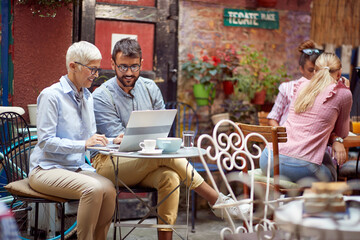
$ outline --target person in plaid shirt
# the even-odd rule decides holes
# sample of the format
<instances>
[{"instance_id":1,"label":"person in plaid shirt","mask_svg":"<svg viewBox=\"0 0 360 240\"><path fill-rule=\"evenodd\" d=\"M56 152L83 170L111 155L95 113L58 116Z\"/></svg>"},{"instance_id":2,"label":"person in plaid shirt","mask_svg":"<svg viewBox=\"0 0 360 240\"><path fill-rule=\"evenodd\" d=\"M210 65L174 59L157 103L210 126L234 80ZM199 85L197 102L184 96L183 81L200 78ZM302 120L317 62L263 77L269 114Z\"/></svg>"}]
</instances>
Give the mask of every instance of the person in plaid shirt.
<instances>
[{"instance_id":1,"label":"person in plaid shirt","mask_svg":"<svg viewBox=\"0 0 360 240\"><path fill-rule=\"evenodd\" d=\"M273 107L271 111L267 117L271 126L277 126L282 125L285 123L289 110L291 100L294 95L294 84L298 82L303 81L310 80L314 74L315 62L317 58L323 51L315 47L315 43L311 40L306 40L299 45L298 49L301 54L299 60L299 69L303 76L299 79L287 82L282 83L279 87L279 92Z\"/></svg>"},{"instance_id":2,"label":"person in plaid shirt","mask_svg":"<svg viewBox=\"0 0 360 240\"><path fill-rule=\"evenodd\" d=\"M316 61L315 68L315 74L311 81L299 82L294 85L294 98L290 105L288 117L283 127L286 127L288 140L286 143L279 143L279 159L280 175L287 177L291 181L296 182L301 179L309 177L318 181L332 181L336 180L336 173L335 168L330 156L326 151L327 143L331 144L338 165L342 165L346 159L346 153L343 143L343 139L348 135L349 131L350 110L352 103L352 96L351 92L344 82L341 76L341 70L342 68L340 60L334 53L322 53ZM265 148L260 158L260 167L264 173L267 168L269 156L272 164L272 149L270 145L269 149Z\"/></svg>"}]
</instances>

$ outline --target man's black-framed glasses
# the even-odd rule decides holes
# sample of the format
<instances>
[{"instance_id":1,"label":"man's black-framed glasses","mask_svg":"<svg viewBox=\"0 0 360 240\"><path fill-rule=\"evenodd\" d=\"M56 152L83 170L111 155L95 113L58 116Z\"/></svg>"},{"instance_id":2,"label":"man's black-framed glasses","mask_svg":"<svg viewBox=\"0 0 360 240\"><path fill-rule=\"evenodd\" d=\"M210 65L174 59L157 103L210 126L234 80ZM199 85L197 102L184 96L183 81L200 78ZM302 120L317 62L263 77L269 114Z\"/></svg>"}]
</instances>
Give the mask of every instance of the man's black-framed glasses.
<instances>
[{"instance_id":1,"label":"man's black-framed glasses","mask_svg":"<svg viewBox=\"0 0 360 240\"><path fill-rule=\"evenodd\" d=\"M138 72L140 69L141 65L139 64L134 64L130 66L129 66L125 64L118 64L120 65L116 65L119 70L119 71L124 73L128 71L129 67L131 71L134 72Z\"/></svg>"},{"instance_id":2,"label":"man's black-framed glasses","mask_svg":"<svg viewBox=\"0 0 360 240\"><path fill-rule=\"evenodd\" d=\"M355 67L356 73L357 71L358 78L360 78L360 67Z\"/></svg>"},{"instance_id":3,"label":"man's black-framed glasses","mask_svg":"<svg viewBox=\"0 0 360 240\"><path fill-rule=\"evenodd\" d=\"M316 49L303 49L302 52L305 53L305 54L310 56L314 54L319 55L323 53L325 51L323 50L318 49L314 48Z\"/></svg>"},{"instance_id":4,"label":"man's black-framed glasses","mask_svg":"<svg viewBox=\"0 0 360 240\"><path fill-rule=\"evenodd\" d=\"M81 63L77 62L75 62L75 63L85 67L89 69L90 70L92 75L94 75L102 69L100 68L94 67L90 67Z\"/></svg>"}]
</instances>

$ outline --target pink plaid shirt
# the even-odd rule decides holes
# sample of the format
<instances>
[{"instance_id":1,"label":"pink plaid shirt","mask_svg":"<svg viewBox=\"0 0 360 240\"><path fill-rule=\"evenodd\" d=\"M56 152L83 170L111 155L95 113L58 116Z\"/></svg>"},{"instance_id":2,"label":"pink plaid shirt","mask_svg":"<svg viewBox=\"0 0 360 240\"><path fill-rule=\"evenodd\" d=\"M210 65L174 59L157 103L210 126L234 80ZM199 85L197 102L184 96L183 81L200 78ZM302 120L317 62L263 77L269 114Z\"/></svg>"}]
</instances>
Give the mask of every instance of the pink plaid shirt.
<instances>
[{"instance_id":1,"label":"pink plaid shirt","mask_svg":"<svg viewBox=\"0 0 360 240\"><path fill-rule=\"evenodd\" d=\"M352 102L352 95L349 89L341 82L337 84L331 84L317 96L312 107L305 112L297 114L294 111L294 101L291 102L288 117L284 125L287 130L288 142L279 144L279 152L280 154L300 159L321 165L328 141L331 133L335 132L337 136L344 138L348 135L349 129L350 113ZM297 96L299 91L310 82L306 81L304 82L299 82L294 85L294 95Z\"/></svg>"},{"instance_id":2,"label":"pink plaid shirt","mask_svg":"<svg viewBox=\"0 0 360 240\"><path fill-rule=\"evenodd\" d=\"M281 126L284 124L287 118L289 111L291 100L293 98L294 94L294 84L300 81L302 81L309 80L304 77L301 77L300 79L282 83L279 87L279 92L273 107L271 111L268 115L267 118L276 120L279 124Z\"/></svg>"}]
</instances>

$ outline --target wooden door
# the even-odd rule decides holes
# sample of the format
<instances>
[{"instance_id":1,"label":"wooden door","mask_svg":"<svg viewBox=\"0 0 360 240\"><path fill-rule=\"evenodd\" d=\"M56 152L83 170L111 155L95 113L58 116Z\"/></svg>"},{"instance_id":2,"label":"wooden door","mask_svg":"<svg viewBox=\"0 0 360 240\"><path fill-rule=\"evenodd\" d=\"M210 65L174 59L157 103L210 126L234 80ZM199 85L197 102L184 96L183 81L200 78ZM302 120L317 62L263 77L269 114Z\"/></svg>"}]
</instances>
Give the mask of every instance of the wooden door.
<instances>
[{"instance_id":1,"label":"wooden door","mask_svg":"<svg viewBox=\"0 0 360 240\"><path fill-rule=\"evenodd\" d=\"M114 72L111 68L111 55L112 45L120 38L124 36L136 37L142 48L144 63L142 69L141 75L153 79L158 85L162 92L165 101L176 101L178 57L177 36L178 14L178 0L83 0L81 4L75 10L74 15L76 27L74 29L74 41L85 40L93 43L99 48L103 55L102 66L104 70L101 74L108 76L114 76Z\"/></svg>"}]
</instances>

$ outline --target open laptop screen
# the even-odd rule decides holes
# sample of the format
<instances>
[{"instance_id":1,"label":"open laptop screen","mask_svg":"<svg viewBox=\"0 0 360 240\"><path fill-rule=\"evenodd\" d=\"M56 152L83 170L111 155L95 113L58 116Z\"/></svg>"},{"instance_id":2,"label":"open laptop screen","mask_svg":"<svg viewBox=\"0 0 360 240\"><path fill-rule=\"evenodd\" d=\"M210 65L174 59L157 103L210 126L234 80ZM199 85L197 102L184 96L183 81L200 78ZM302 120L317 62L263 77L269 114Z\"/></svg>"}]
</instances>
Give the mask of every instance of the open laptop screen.
<instances>
[{"instance_id":1,"label":"open laptop screen","mask_svg":"<svg viewBox=\"0 0 360 240\"><path fill-rule=\"evenodd\" d=\"M119 151L123 152L140 150L139 143L146 139L155 139L165 137L167 137L169 133L177 112L177 109L168 109L166 110L153 110L137 111L133 111L130 116L124 135L124 137L119 147Z\"/></svg>"}]
</instances>

